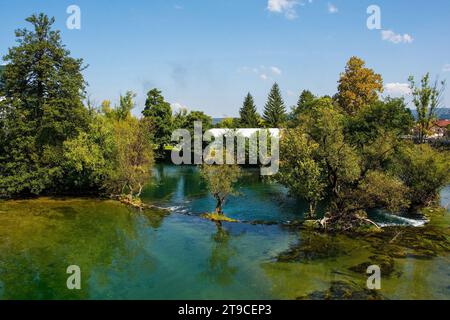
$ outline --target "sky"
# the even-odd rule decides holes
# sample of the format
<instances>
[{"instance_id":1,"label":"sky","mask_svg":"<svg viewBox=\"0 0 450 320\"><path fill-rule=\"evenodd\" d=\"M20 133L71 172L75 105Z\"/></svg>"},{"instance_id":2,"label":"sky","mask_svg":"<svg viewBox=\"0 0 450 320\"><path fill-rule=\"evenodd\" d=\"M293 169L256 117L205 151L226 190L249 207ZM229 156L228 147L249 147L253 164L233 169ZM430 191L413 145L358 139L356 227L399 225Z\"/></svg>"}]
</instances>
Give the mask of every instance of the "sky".
<instances>
[{"instance_id":1,"label":"sky","mask_svg":"<svg viewBox=\"0 0 450 320\"><path fill-rule=\"evenodd\" d=\"M0 0L0 56L4 55L10 47L15 45L14 30L28 26L24 19L34 13L43 12L56 18L55 27L61 31L63 41L74 57L83 59L88 68L84 72L90 98L97 104L106 99L115 101L129 89L137 93L137 106L134 113L139 114L143 107L147 90L158 87L175 110L182 107L192 110L201 110L214 117L236 117L245 95L251 91L258 108L262 112L269 91L274 82L279 83L287 108L295 104L302 89L308 89L317 95L336 94L338 78L350 56L358 56L365 60L368 66L383 76L386 94L394 96L408 95L407 80L411 74L418 78L428 72L442 80L450 79L450 0L421 1L415 0L157 0L33 0ZM71 14L66 11L71 4L80 8L80 29L69 29L66 23ZM366 13L370 5L376 5L380 10L380 29L368 28L367 21L374 12ZM450 83L445 92L444 106L450 107Z\"/></svg>"}]
</instances>

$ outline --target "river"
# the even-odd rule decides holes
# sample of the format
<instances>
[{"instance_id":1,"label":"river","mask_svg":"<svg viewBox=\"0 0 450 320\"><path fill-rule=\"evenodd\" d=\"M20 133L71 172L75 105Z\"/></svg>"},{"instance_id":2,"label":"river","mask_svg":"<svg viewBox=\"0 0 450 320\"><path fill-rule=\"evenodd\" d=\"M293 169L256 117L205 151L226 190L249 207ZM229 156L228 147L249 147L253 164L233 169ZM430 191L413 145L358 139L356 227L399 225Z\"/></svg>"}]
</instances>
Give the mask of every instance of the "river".
<instances>
[{"instance_id":1,"label":"river","mask_svg":"<svg viewBox=\"0 0 450 320\"><path fill-rule=\"evenodd\" d=\"M143 201L170 209L170 211L154 210L139 211L110 200L79 198L45 198L0 202L0 299L268 299L327 298L450 299L449 242L449 214L437 216L431 223L423 225L423 221L413 218L396 218L381 212L372 212L371 217L388 227L386 232L373 235L323 235L290 227L293 222L302 220L306 204L289 198L285 189L277 184L260 180L257 174L250 169L240 185L240 194L230 199L224 207L225 214L243 222L237 223L225 223L221 229L211 222L201 218L201 214L214 209L214 201L208 194L195 167L179 167L159 164L155 169L154 179L144 190ZM365 289L367 277L365 268L371 264L380 264L382 273L381 290L374 293ZM68 290L66 268L75 264L81 268L81 290ZM450 187L442 192L443 205L450 203Z\"/></svg>"}]
</instances>

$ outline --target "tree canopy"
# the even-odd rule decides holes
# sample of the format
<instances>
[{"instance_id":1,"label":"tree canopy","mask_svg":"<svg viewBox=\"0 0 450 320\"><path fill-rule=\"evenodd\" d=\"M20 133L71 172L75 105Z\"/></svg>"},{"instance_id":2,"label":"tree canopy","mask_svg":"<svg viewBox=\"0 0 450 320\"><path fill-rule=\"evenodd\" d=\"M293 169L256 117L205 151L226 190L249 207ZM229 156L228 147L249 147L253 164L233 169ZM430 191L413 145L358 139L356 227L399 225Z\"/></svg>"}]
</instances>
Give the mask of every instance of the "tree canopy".
<instances>
[{"instance_id":1,"label":"tree canopy","mask_svg":"<svg viewBox=\"0 0 450 320\"><path fill-rule=\"evenodd\" d=\"M376 73L371 69L365 67L365 62L361 59L357 57L351 57L345 68L345 72L341 74L338 87L338 91L336 99L341 108L347 113L351 115L355 114L360 110L370 105L378 100L379 94L383 92L383 83L381 75Z\"/></svg>"},{"instance_id":2,"label":"tree canopy","mask_svg":"<svg viewBox=\"0 0 450 320\"><path fill-rule=\"evenodd\" d=\"M240 126L244 128L258 128L260 124L260 117L257 111L256 105L255 105L253 97L250 93L248 93L244 100L243 105L240 110Z\"/></svg>"},{"instance_id":3,"label":"tree canopy","mask_svg":"<svg viewBox=\"0 0 450 320\"><path fill-rule=\"evenodd\" d=\"M287 117L286 113L286 109L281 95L280 88L276 82L272 87L272 88L269 94L267 103L266 103L263 115L263 119L267 128L277 128L281 126L285 123Z\"/></svg>"},{"instance_id":4,"label":"tree canopy","mask_svg":"<svg viewBox=\"0 0 450 320\"><path fill-rule=\"evenodd\" d=\"M159 90L155 88L151 90L147 93L147 98L145 103L145 107L142 113L144 116L152 121L154 127L153 138L158 150L158 156L161 157L163 156L164 149L166 145L170 144L171 138L171 134L173 129L172 114L172 110L170 104L166 102L164 98Z\"/></svg>"}]
</instances>

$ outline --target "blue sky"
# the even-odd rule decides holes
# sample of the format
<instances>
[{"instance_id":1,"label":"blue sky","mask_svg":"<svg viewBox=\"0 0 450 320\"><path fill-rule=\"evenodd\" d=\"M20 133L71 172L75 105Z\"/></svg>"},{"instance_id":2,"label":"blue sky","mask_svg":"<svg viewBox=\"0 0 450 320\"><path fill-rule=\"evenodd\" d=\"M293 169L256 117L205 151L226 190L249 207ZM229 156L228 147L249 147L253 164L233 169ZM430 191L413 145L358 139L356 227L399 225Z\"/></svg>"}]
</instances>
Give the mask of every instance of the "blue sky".
<instances>
[{"instance_id":1,"label":"blue sky","mask_svg":"<svg viewBox=\"0 0 450 320\"><path fill-rule=\"evenodd\" d=\"M267 94L274 81L279 83L287 106L294 105L301 89L308 89L319 95L335 93L339 76L349 58L354 55L363 58L371 68L382 74L385 84L392 95L407 93L405 84L409 75L420 76L427 72L442 79L450 79L450 0L421 1L401 0L204 0L73 0L69 1L61 0L0 0L0 54L4 55L14 43L14 30L27 25L24 19L32 13L44 12L56 18L56 27L62 31L63 40L74 57L82 57L89 66L84 74L89 84L88 91L97 104L106 98L115 102L120 94L130 89L138 93L136 114L142 109L146 91L154 87L160 88L167 100L176 107L185 106L192 110L202 110L215 117L236 116L246 93L250 91L254 95L259 110L263 109ZM366 25L367 7L372 4L380 6L382 30L369 30ZM74 4L81 8L81 30L66 29L67 7ZM446 88L445 105L450 107L450 88Z\"/></svg>"}]
</instances>

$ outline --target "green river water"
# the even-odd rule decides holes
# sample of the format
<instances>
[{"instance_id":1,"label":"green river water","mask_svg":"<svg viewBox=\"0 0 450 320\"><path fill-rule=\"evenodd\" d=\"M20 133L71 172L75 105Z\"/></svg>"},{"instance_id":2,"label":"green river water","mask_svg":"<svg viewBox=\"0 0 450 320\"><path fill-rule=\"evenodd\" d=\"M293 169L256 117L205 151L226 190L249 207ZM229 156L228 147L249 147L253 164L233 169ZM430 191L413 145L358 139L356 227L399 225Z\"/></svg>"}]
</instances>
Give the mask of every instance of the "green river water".
<instances>
[{"instance_id":1,"label":"green river water","mask_svg":"<svg viewBox=\"0 0 450 320\"><path fill-rule=\"evenodd\" d=\"M370 235L324 235L288 226L292 222L300 220L307 204L287 198L286 190L279 185L261 181L256 172L250 171L240 186L240 195L232 198L225 206L225 213L243 223L225 223L221 228L199 216L214 209L214 200L208 195L195 168L157 165L153 181L145 190L142 200L169 209L169 211L152 210L138 211L111 200L59 198L45 198L0 202L0 299L278 299L317 298L359 299L374 298L397 299L450 299L450 221L449 214L439 215L426 225L420 219L395 217L374 211L370 217L387 227L384 232ZM381 265L382 274L381 291L366 291L366 267L373 264ZM68 290L66 268L71 265L78 265L81 269L82 290ZM443 205L450 203L450 189L446 188L442 195Z\"/></svg>"}]
</instances>

